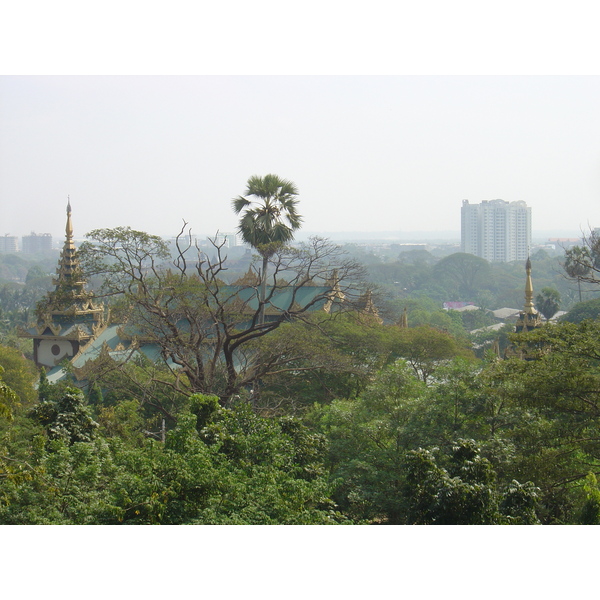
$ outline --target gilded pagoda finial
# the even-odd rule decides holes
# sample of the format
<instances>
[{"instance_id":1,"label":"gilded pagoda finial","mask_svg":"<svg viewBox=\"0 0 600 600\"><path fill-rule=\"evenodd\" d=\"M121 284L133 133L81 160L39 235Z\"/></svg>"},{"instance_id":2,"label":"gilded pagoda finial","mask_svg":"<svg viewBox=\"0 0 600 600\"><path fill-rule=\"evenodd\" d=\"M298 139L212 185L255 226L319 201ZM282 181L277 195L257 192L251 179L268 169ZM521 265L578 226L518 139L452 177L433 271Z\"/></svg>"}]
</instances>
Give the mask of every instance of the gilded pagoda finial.
<instances>
[{"instance_id":1,"label":"gilded pagoda finial","mask_svg":"<svg viewBox=\"0 0 600 600\"><path fill-rule=\"evenodd\" d=\"M66 242L68 243L72 242L73 233L73 229L71 217L71 213L70 196L68 196L67 212L66 233L66 238L67 236Z\"/></svg>"},{"instance_id":2,"label":"gilded pagoda finial","mask_svg":"<svg viewBox=\"0 0 600 600\"><path fill-rule=\"evenodd\" d=\"M359 298L358 302L358 306L362 315L370 317L375 319L379 324L383 324L383 320L379 315L379 313L373 301L372 295L372 291L368 288L367 291Z\"/></svg>"},{"instance_id":3,"label":"gilded pagoda finial","mask_svg":"<svg viewBox=\"0 0 600 600\"><path fill-rule=\"evenodd\" d=\"M541 326L542 322L539 314L534 305L534 294L531 274L532 270L531 261L529 257L527 258L526 265L525 305L523 311L519 313L519 317L516 324L515 330L516 332L529 331Z\"/></svg>"},{"instance_id":4,"label":"gilded pagoda finial","mask_svg":"<svg viewBox=\"0 0 600 600\"><path fill-rule=\"evenodd\" d=\"M69 196L67 207L66 237L59 261L56 276L53 280L55 287L54 292L50 292L45 302L53 311L58 311L62 314L69 314L74 311L78 314L88 313L99 314L104 310L99 306L95 306L93 302L93 295L85 290L85 282L82 276L76 249L73 239L73 229L71 217L71 205Z\"/></svg>"},{"instance_id":5,"label":"gilded pagoda finial","mask_svg":"<svg viewBox=\"0 0 600 600\"><path fill-rule=\"evenodd\" d=\"M338 270L334 269L331 276L326 283L331 289L327 296L327 301L324 307L325 312L330 313L335 305L340 305L345 301L345 296L340 286L340 280Z\"/></svg>"},{"instance_id":6,"label":"gilded pagoda finial","mask_svg":"<svg viewBox=\"0 0 600 600\"><path fill-rule=\"evenodd\" d=\"M536 314L536 311L534 306L533 295L534 295L533 288L531 273L532 270L530 257L527 258L526 265L526 276L525 299L525 306L524 308L525 312L531 315Z\"/></svg>"}]
</instances>

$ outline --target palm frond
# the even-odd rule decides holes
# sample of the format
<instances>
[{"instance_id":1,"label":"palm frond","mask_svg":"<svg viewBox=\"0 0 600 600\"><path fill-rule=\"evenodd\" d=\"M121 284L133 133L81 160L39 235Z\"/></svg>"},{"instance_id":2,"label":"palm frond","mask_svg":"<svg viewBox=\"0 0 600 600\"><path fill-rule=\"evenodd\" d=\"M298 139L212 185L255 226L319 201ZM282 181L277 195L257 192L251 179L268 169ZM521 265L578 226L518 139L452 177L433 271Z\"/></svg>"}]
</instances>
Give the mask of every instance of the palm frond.
<instances>
[{"instance_id":1,"label":"palm frond","mask_svg":"<svg viewBox=\"0 0 600 600\"><path fill-rule=\"evenodd\" d=\"M269 174L263 177L254 175L248 179L246 193L247 197L241 196L232 200L232 205L236 214L243 213L237 230L245 242L256 248L257 246L281 242L287 242L293 239L294 231L301 226L302 218L297 211L298 200L294 197L299 193L294 183L283 179L273 174Z\"/></svg>"},{"instance_id":2,"label":"palm frond","mask_svg":"<svg viewBox=\"0 0 600 600\"><path fill-rule=\"evenodd\" d=\"M251 204L251 202L242 196L238 196L237 198L232 199L232 207L235 213L238 214L245 208L249 207Z\"/></svg>"}]
</instances>

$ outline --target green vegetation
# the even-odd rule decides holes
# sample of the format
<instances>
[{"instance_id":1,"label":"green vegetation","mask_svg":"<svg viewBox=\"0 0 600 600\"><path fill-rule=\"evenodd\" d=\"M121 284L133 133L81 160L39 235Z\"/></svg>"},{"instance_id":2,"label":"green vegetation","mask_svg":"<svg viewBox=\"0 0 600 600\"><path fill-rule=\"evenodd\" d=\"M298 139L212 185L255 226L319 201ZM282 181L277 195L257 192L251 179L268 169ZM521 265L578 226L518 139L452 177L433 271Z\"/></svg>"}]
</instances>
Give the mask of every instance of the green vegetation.
<instances>
[{"instance_id":1,"label":"green vegetation","mask_svg":"<svg viewBox=\"0 0 600 600\"><path fill-rule=\"evenodd\" d=\"M488 263L484 260L468 254L456 253L440 258L425 250L416 250L392 255L390 250L386 256L367 256L356 252L359 258L366 261L369 280L381 287L382 303L390 313L390 318L397 316L403 302L421 301L426 300L433 303L440 311L443 302L452 301L472 302L483 309L496 310L504 307L519 308L523 306L524 282L524 264L519 261L512 263ZM531 257L534 286L539 295L544 288L551 288L559 294L561 310L568 310L577 302L581 301L580 290L584 300L599 295L599 288L592 278L565 278L566 255L549 256L544 250L538 250Z\"/></svg>"},{"instance_id":2,"label":"green vegetation","mask_svg":"<svg viewBox=\"0 0 600 600\"><path fill-rule=\"evenodd\" d=\"M585 320L594 320L600 318L600 297L575 304L568 313L561 318L560 320L575 323L579 323Z\"/></svg>"},{"instance_id":3,"label":"green vegetation","mask_svg":"<svg viewBox=\"0 0 600 600\"><path fill-rule=\"evenodd\" d=\"M191 253L182 229L175 258L161 239L126 228L95 231L81 254L89 273L102 278L104 292L122 296L115 309L156 343L171 366L141 357L121 365L99 363L80 390L70 375L54 385L14 343L15 323L5 318L0 357L0 524L600 524L600 321L595 300L574 304L565 319L519 335L505 330L468 333L495 322L485 309L497 305L510 285L523 286L523 265L490 265L467 255L453 254L439 260L420 251L398 261L368 267L379 276L381 318L357 310L360 264L323 239L301 250L280 244L268 257L271 287L280 290L290 286L318 289L336 273L344 301L322 310L328 295L317 296L316 311L293 303L261 320L261 310L274 296L261 297L255 284L253 302L241 303L220 276L227 266L216 245L214 258ZM545 278L536 305L550 318L565 290ZM475 296L483 309L463 312L441 310L439 298ZM3 315L12 314L13 291L1 296ZM529 359L498 358L508 345ZM593 258L582 284L595 287ZM30 268L30 285L44 274ZM540 253L532 262L545 263L550 258ZM500 353L485 345L497 340ZM391 272L399 285L385 281Z\"/></svg>"},{"instance_id":4,"label":"green vegetation","mask_svg":"<svg viewBox=\"0 0 600 600\"><path fill-rule=\"evenodd\" d=\"M536 297L536 306L540 313L544 316L546 320L550 320L560 308L560 295L558 291L552 288L546 287L541 290L541 291Z\"/></svg>"},{"instance_id":5,"label":"green vegetation","mask_svg":"<svg viewBox=\"0 0 600 600\"><path fill-rule=\"evenodd\" d=\"M85 395L65 384L51 385L44 378L39 385L39 402L28 406L3 382L0 429L0 523L276 524L386 523L391 524L559 524L598 523L600 501L596 479L600 470L600 322L560 323L526 334L512 334L512 342L537 353L536 360L475 360L456 343L447 347L443 338L433 338L424 346L434 359L419 355L422 364L413 362L406 332L416 336L421 328L404 329L359 322L348 318L330 322L328 334L311 346L317 357L317 346L329 344L331 360L304 377L300 360L296 370L262 381L261 402L254 407L243 398L223 408L215 395L184 395L168 405L170 419L160 409L168 402L144 401L125 383L134 377L98 379ZM160 395L148 381L148 397ZM282 337L291 337L293 329L281 328Z\"/></svg>"}]
</instances>

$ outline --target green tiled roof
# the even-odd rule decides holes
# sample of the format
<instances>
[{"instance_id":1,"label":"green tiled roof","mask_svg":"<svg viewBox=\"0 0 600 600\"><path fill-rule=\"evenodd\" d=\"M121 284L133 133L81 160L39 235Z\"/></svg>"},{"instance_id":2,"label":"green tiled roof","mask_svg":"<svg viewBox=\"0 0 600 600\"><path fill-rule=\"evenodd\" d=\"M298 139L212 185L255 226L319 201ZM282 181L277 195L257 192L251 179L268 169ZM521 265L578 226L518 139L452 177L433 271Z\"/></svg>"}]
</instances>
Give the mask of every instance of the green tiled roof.
<instances>
[{"instance_id":1,"label":"green tiled roof","mask_svg":"<svg viewBox=\"0 0 600 600\"><path fill-rule=\"evenodd\" d=\"M267 285L266 292L267 299L272 292L273 294L269 301L271 308L280 311L284 311L288 310L295 304L303 308L310 305L315 299L319 298L318 302L313 306L309 310L314 310L321 309L326 302L325 298L327 293L331 291L331 287L327 286L306 286L300 287L288 286L277 289L273 292L272 288ZM223 289L224 296L231 296L232 300L236 299L245 303L249 311L257 311L259 303L259 294L258 289L250 287L244 287L236 290L234 286L229 286Z\"/></svg>"},{"instance_id":2,"label":"green tiled roof","mask_svg":"<svg viewBox=\"0 0 600 600\"><path fill-rule=\"evenodd\" d=\"M110 357L117 362L126 361L131 355L131 344L134 337L143 340L143 332L134 324L114 324L107 327L82 350L72 362L74 368L81 369L88 361L97 359L105 348L108 352ZM276 289L266 308L266 313L285 312L295 307L307 307L317 299L319 300L307 310L313 311L322 309L326 301L326 297L331 288L327 286L306 286L299 288L289 286ZM258 289L250 287L226 286L221 290L224 303L237 301L242 303L241 314L254 312L259 308ZM155 362L161 359L160 345L153 343L142 343L132 352L142 354L150 360ZM64 377L65 373L59 366L48 373L48 378L56 381ZM61 330L61 335L66 334L73 326ZM185 330L187 323L182 321L178 326ZM273 288L267 287L267 299ZM121 338L120 332L127 336ZM244 327L245 323L240 323L240 327Z\"/></svg>"}]
</instances>

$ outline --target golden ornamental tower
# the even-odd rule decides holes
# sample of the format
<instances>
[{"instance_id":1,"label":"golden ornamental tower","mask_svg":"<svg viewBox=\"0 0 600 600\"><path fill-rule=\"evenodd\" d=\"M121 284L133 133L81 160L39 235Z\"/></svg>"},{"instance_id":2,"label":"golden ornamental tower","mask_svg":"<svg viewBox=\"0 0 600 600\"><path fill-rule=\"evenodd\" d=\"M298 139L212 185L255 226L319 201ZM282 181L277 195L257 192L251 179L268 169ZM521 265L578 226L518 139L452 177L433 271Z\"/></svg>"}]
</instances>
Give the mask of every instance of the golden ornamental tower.
<instances>
[{"instance_id":1,"label":"golden ornamental tower","mask_svg":"<svg viewBox=\"0 0 600 600\"><path fill-rule=\"evenodd\" d=\"M93 294L85 289L86 282L83 278L73 238L70 197L67 206L66 236L53 283L56 288L38 303L36 310L37 324L26 329L20 329L20 336L32 338L34 342L34 360L38 366L53 368L64 359L73 357L105 327L104 307L94 302Z\"/></svg>"},{"instance_id":2,"label":"golden ornamental tower","mask_svg":"<svg viewBox=\"0 0 600 600\"><path fill-rule=\"evenodd\" d=\"M515 330L517 333L525 331L530 331L541 326L543 324L539 313L535 308L533 299L534 295L531 273L531 262L529 256L526 262L526 275L525 298L524 310L519 313L519 317L517 321Z\"/></svg>"},{"instance_id":3,"label":"golden ornamental tower","mask_svg":"<svg viewBox=\"0 0 600 600\"><path fill-rule=\"evenodd\" d=\"M543 324L539 313L535 308L533 300L534 295L531 275L531 262L528 257L526 264L526 273L525 302L524 309L520 312L515 327L515 333L526 333L542 326ZM535 360L539 354L539 348L529 347L526 343L516 346L511 344L505 351L505 358L515 357L524 360Z\"/></svg>"},{"instance_id":4,"label":"golden ornamental tower","mask_svg":"<svg viewBox=\"0 0 600 600\"><path fill-rule=\"evenodd\" d=\"M72 224L70 198L67 205L67 219L65 231L66 235L57 270L57 275L53 282L55 286L55 295L60 304L64 305L71 302L89 295L84 292L85 281L82 280L79 263L73 239L73 228Z\"/></svg>"},{"instance_id":5,"label":"golden ornamental tower","mask_svg":"<svg viewBox=\"0 0 600 600\"><path fill-rule=\"evenodd\" d=\"M325 284L330 287L331 290L327 296L327 300L324 306L324 312L330 313L340 307L345 302L345 296L340 286L340 282L338 270L334 268L331 278Z\"/></svg>"},{"instance_id":6,"label":"golden ornamental tower","mask_svg":"<svg viewBox=\"0 0 600 600\"><path fill-rule=\"evenodd\" d=\"M383 320L380 316L378 311L373 301L372 292L369 288L358 300L357 307L362 315L372 319L379 324L383 324Z\"/></svg>"}]
</instances>

